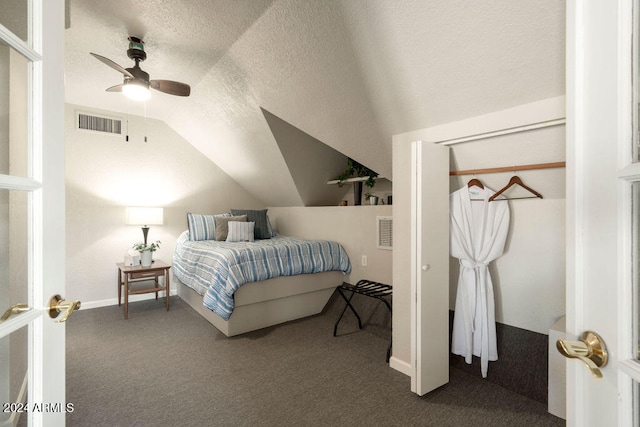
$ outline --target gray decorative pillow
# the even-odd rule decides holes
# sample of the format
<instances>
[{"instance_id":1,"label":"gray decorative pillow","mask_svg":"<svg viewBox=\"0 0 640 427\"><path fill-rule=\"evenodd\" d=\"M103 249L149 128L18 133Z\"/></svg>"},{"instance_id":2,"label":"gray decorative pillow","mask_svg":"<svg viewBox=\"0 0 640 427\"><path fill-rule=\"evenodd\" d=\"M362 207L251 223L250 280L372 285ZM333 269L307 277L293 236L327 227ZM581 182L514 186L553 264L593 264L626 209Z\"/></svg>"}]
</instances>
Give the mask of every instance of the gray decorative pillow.
<instances>
[{"instance_id":1,"label":"gray decorative pillow","mask_svg":"<svg viewBox=\"0 0 640 427\"><path fill-rule=\"evenodd\" d=\"M273 228L269 217L267 214L267 219L268 231L271 238L276 237L277 234Z\"/></svg>"},{"instance_id":2,"label":"gray decorative pillow","mask_svg":"<svg viewBox=\"0 0 640 427\"><path fill-rule=\"evenodd\" d=\"M221 218L216 218L215 241L224 241L227 239L228 231L228 223L232 221L241 222L247 222L247 215L241 215L239 216L233 216Z\"/></svg>"},{"instance_id":3,"label":"gray decorative pillow","mask_svg":"<svg viewBox=\"0 0 640 427\"><path fill-rule=\"evenodd\" d=\"M247 210L231 209L232 215L247 215L247 222L255 222L254 235L256 239L269 239L272 237L268 227L267 214L267 209L261 210Z\"/></svg>"},{"instance_id":4,"label":"gray decorative pillow","mask_svg":"<svg viewBox=\"0 0 640 427\"><path fill-rule=\"evenodd\" d=\"M230 221L228 224L228 235L226 241L229 242L254 242L254 232L255 222L244 222Z\"/></svg>"}]
</instances>

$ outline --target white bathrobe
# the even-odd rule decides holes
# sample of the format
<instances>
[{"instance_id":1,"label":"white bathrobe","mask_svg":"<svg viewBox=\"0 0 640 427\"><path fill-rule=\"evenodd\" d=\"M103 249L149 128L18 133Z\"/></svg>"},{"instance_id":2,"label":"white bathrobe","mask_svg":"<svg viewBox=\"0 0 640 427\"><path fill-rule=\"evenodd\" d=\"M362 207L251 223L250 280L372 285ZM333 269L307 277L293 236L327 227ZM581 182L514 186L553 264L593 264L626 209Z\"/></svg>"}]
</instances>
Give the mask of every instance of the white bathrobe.
<instances>
[{"instance_id":1,"label":"white bathrobe","mask_svg":"<svg viewBox=\"0 0 640 427\"><path fill-rule=\"evenodd\" d=\"M480 357L482 376L486 378L488 370L488 362L498 360L493 287L488 264L503 254L506 238L508 233L510 217L507 201L487 201L495 192L488 188L482 189L476 186L465 186L450 195L450 250L451 256L458 258L460 263L460 270L455 309L452 344L452 353L465 357L466 363L472 364L472 355ZM474 202L470 199L482 199Z\"/></svg>"}]
</instances>

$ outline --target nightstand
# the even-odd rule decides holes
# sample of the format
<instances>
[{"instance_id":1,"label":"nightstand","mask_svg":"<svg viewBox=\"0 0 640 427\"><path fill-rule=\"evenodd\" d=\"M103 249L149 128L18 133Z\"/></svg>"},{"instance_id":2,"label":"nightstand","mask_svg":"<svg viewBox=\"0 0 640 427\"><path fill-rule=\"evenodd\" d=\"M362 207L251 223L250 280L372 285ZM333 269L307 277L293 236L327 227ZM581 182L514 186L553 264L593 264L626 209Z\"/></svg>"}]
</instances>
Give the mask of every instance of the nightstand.
<instances>
[{"instance_id":1,"label":"nightstand","mask_svg":"<svg viewBox=\"0 0 640 427\"><path fill-rule=\"evenodd\" d=\"M157 259L149 267L137 266L125 266L124 263L117 263L118 271L118 302L120 307L122 296L122 288L124 285L124 317L128 320L128 301L129 295L151 293L155 292L157 301L159 291L165 291L166 305L166 310L170 310L170 285L169 270L171 266ZM164 286L160 286L159 277L164 277ZM144 282L151 282L150 284Z\"/></svg>"}]
</instances>

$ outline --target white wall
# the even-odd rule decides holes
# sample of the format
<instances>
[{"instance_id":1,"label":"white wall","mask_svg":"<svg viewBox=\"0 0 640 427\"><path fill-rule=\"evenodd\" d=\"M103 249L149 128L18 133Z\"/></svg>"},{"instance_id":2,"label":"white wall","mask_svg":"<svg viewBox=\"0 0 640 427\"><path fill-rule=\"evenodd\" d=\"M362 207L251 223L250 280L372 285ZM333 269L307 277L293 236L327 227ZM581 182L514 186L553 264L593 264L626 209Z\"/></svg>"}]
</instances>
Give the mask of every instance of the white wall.
<instances>
[{"instance_id":1,"label":"white wall","mask_svg":"<svg viewBox=\"0 0 640 427\"><path fill-rule=\"evenodd\" d=\"M92 110L79 106L67 104L65 113L66 165L66 178L67 294L69 298L81 300L84 308L117 303L116 262L122 262L124 254L132 244L142 240L141 227L125 225L125 206L164 206L164 225L150 227L149 241L162 240L162 245L155 257L171 263L177 237L187 228L185 215L189 212L209 214L228 211L232 208L265 208L260 203L185 140L163 122L136 116L128 116L129 142L123 138L75 130L75 114L76 110L113 117L112 113ZM149 142L143 141L145 132Z\"/></svg>"},{"instance_id":2,"label":"white wall","mask_svg":"<svg viewBox=\"0 0 640 427\"><path fill-rule=\"evenodd\" d=\"M504 255L490 266L494 283L496 302L496 320L505 324L546 334L555 321L565 313L565 226L564 221L565 199L565 181L564 168L517 172L523 182L543 194L544 199L510 200L511 224ZM409 212L404 212L410 201L408 170L410 162L410 142L420 140L435 142L564 117L564 98L553 98L471 119L394 136L393 180L394 212L394 250L396 258L410 256L409 240L410 235ZM564 126L560 125L526 132L483 139L451 146L451 170L462 170L564 161L565 157L565 141ZM410 365L410 271L397 271L394 277L393 357ZM476 176L487 186L495 190L502 188L513 174L509 172ZM458 261L452 258L450 265L450 308L454 309L458 272ZM450 192L457 190L474 176L450 178ZM515 197L525 195L518 191L506 194Z\"/></svg>"},{"instance_id":3,"label":"white wall","mask_svg":"<svg viewBox=\"0 0 640 427\"><path fill-rule=\"evenodd\" d=\"M268 213L273 225L281 234L316 239L332 240L342 244L350 258L352 265L352 271L350 276L344 280L354 284L361 279L367 279L388 284L392 284L392 251L376 248L377 229L376 216L390 216L392 207L384 205L372 206L364 206L312 207L270 207ZM363 254L367 257L367 266L361 266Z\"/></svg>"}]
</instances>

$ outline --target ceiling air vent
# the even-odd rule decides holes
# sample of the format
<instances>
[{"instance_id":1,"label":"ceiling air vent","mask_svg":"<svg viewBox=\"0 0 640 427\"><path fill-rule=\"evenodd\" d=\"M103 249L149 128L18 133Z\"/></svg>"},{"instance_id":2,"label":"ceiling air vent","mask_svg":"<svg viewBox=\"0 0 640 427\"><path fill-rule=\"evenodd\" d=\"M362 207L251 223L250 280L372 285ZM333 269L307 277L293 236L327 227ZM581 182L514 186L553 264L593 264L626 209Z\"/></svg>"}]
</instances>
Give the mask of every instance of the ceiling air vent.
<instances>
[{"instance_id":1,"label":"ceiling air vent","mask_svg":"<svg viewBox=\"0 0 640 427\"><path fill-rule=\"evenodd\" d=\"M379 249L392 250L393 240L393 224L391 216L376 216L377 222L377 248Z\"/></svg>"},{"instance_id":2,"label":"ceiling air vent","mask_svg":"<svg viewBox=\"0 0 640 427\"><path fill-rule=\"evenodd\" d=\"M97 132L105 134L117 135L118 136L122 135L122 120L118 118L113 118L91 115L79 112L76 115L76 125L77 129L93 132Z\"/></svg>"}]
</instances>

